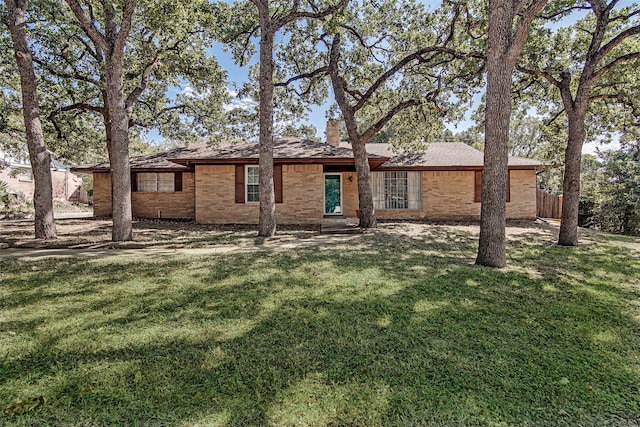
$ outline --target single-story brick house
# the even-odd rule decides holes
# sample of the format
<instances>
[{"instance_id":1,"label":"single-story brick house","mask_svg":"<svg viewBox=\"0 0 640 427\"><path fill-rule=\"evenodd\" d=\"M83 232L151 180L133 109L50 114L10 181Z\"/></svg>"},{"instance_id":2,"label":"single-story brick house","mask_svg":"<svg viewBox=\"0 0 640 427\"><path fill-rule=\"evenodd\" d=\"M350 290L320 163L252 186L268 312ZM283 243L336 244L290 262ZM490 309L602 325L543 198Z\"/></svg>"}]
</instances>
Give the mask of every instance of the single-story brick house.
<instances>
[{"instance_id":1,"label":"single-story brick house","mask_svg":"<svg viewBox=\"0 0 640 427\"><path fill-rule=\"evenodd\" d=\"M258 178L258 145L253 143L202 147L179 148L165 153L138 157L131 159L132 183L132 210L134 216L193 219L202 224L257 224L259 209ZM480 199L483 159L483 153L463 143L430 143L425 151L393 153L389 144L368 144L376 217L383 219L478 219L480 214ZM358 209L357 179L352 151L348 143L340 142L328 131L329 143L324 143L294 138L283 138L274 140L274 177L277 221L282 224L320 224L326 216L355 217ZM508 219L534 220L536 216L536 171L542 166L539 161L525 158L509 157L509 190L506 195ZM108 162L75 169L79 172L94 173L94 216L107 216L111 214L111 188Z\"/></svg>"}]
</instances>

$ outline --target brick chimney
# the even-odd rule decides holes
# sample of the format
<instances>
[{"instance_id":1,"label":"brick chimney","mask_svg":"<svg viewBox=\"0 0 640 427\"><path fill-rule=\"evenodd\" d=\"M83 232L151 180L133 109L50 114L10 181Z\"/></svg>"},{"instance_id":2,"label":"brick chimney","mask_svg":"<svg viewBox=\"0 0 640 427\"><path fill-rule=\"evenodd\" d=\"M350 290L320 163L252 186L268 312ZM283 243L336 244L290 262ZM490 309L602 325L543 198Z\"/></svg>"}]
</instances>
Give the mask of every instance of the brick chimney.
<instances>
[{"instance_id":1,"label":"brick chimney","mask_svg":"<svg viewBox=\"0 0 640 427\"><path fill-rule=\"evenodd\" d=\"M340 143L339 121L335 119L330 119L327 121L326 134L326 140L327 144L338 147Z\"/></svg>"}]
</instances>

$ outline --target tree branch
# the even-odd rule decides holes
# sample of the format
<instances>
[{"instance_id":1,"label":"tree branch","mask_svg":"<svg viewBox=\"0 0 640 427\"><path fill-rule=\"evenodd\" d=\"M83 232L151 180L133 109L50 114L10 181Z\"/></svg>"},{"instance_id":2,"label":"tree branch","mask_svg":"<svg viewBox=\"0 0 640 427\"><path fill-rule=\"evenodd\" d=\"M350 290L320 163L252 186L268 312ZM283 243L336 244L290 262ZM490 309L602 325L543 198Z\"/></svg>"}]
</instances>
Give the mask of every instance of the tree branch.
<instances>
[{"instance_id":1,"label":"tree branch","mask_svg":"<svg viewBox=\"0 0 640 427\"><path fill-rule=\"evenodd\" d=\"M573 11L580 10L588 10L591 8L587 6L573 6L548 15L540 14L539 14L535 17L544 20L552 20L558 17Z\"/></svg>"},{"instance_id":2,"label":"tree branch","mask_svg":"<svg viewBox=\"0 0 640 427\"><path fill-rule=\"evenodd\" d=\"M72 104L62 107L60 107L53 111L48 115L47 119L51 121L52 120L61 113L76 110L90 111L97 112L101 114L105 114L105 108L92 105L84 102Z\"/></svg>"},{"instance_id":3,"label":"tree branch","mask_svg":"<svg viewBox=\"0 0 640 427\"><path fill-rule=\"evenodd\" d=\"M528 75L536 77L541 77L548 81L551 84L559 88L561 84L554 76L547 72L543 70L533 70L525 68L517 64L516 66L516 70Z\"/></svg>"},{"instance_id":4,"label":"tree branch","mask_svg":"<svg viewBox=\"0 0 640 427\"><path fill-rule=\"evenodd\" d=\"M74 67L73 73L69 73L62 71L56 70L48 63L33 56L33 61L49 73L57 77L76 80L83 81L98 86L100 85L100 82L93 79L87 76L80 74Z\"/></svg>"},{"instance_id":5,"label":"tree branch","mask_svg":"<svg viewBox=\"0 0 640 427\"><path fill-rule=\"evenodd\" d=\"M377 90L385 82L413 60L421 59L425 62L428 62L423 56L428 53L444 53L459 59L465 59L471 57L478 57L482 58L483 56L477 52L465 53L461 53L449 48L441 46L431 46L433 47L424 48L407 55L390 68L376 80L362 96L358 102L354 107L355 111L359 110Z\"/></svg>"},{"instance_id":6,"label":"tree branch","mask_svg":"<svg viewBox=\"0 0 640 427\"><path fill-rule=\"evenodd\" d=\"M110 50L106 39L103 34L99 32L94 23L93 19L88 16L83 9L78 0L65 0L80 23L82 27L92 41L104 52L109 52Z\"/></svg>"},{"instance_id":7,"label":"tree branch","mask_svg":"<svg viewBox=\"0 0 640 427\"><path fill-rule=\"evenodd\" d=\"M308 78L312 78L316 76L328 73L328 66L324 66L313 71L312 72L300 74L296 76L289 78L287 81L274 83L274 87L285 87L294 82L299 80Z\"/></svg>"},{"instance_id":8,"label":"tree branch","mask_svg":"<svg viewBox=\"0 0 640 427\"><path fill-rule=\"evenodd\" d=\"M596 64L600 62L607 54L626 39L630 37L635 35L640 34L640 24L635 26L627 29L619 34L598 50L594 57L594 60Z\"/></svg>"},{"instance_id":9,"label":"tree branch","mask_svg":"<svg viewBox=\"0 0 640 427\"><path fill-rule=\"evenodd\" d=\"M127 97L125 101L125 109L130 112L133 104L146 88L148 84L149 79L153 71L158 63L159 58L159 54L157 52L156 55L152 61L148 63L141 75L140 82Z\"/></svg>"},{"instance_id":10,"label":"tree branch","mask_svg":"<svg viewBox=\"0 0 640 427\"><path fill-rule=\"evenodd\" d=\"M136 6L136 0L127 0L123 10L121 23L116 40L115 41L113 51L118 54L122 53L131 29L133 16Z\"/></svg>"},{"instance_id":11,"label":"tree branch","mask_svg":"<svg viewBox=\"0 0 640 427\"><path fill-rule=\"evenodd\" d=\"M410 100L404 101L398 104L393 108L387 112L387 114L363 132L361 137L364 141L368 141L371 137L381 130L393 117L402 111L408 108L419 105L422 103L414 98Z\"/></svg>"},{"instance_id":12,"label":"tree branch","mask_svg":"<svg viewBox=\"0 0 640 427\"><path fill-rule=\"evenodd\" d=\"M507 58L508 63L504 66L511 66L515 65L520 54L528 37L530 26L536 16L544 7L547 0L534 0L528 8L523 13L516 27L516 31L507 54ZM521 3L526 4L525 0L521 0L520 3L516 9L516 14L522 9Z\"/></svg>"},{"instance_id":13,"label":"tree branch","mask_svg":"<svg viewBox=\"0 0 640 427\"><path fill-rule=\"evenodd\" d=\"M594 73L594 80L596 80L606 73L610 71L622 63L633 59L640 58L640 52L633 52L619 57L610 62Z\"/></svg>"},{"instance_id":14,"label":"tree branch","mask_svg":"<svg viewBox=\"0 0 640 427\"><path fill-rule=\"evenodd\" d=\"M273 29L276 30L283 27L289 23L302 18L317 19L321 19L325 17L334 13L343 7L347 5L349 0L340 0L334 5L329 7L323 11L317 12L310 12L304 11L300 12L296 11L297 9L292 8L292 12L274 21ZM297 0L294 3L300 2ZM255 2L257 0L251 0Z\"/></svg>"}]
</instances>

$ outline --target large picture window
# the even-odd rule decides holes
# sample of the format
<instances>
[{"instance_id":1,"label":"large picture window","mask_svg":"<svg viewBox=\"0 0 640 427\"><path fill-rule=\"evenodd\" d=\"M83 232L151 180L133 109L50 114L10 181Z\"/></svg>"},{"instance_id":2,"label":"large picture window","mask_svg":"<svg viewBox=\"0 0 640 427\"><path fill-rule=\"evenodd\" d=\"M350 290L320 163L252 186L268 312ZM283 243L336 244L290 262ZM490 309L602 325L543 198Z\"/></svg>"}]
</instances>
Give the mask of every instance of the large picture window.
<instances>
[{"instance_id":1,"label":"large picture window","mask_svg":"<svg viewBox=\"0 0 640 427\"><path fill-rule=\"evenodd\" d=\"M246 203L255 203L259 202L259 166L246 165Z\"/></svg>"},{"instance_id":2,"label":"large picture window","mask_svg":"<svg viewBox=\"0 0 640 427\"><path fill-rule=\"evenodd\" d=\"M377 209L422 209L422 173L418 171L386 171L382 172L372 172L374 199L374 207Z\"/></svg>"}]
</instances>

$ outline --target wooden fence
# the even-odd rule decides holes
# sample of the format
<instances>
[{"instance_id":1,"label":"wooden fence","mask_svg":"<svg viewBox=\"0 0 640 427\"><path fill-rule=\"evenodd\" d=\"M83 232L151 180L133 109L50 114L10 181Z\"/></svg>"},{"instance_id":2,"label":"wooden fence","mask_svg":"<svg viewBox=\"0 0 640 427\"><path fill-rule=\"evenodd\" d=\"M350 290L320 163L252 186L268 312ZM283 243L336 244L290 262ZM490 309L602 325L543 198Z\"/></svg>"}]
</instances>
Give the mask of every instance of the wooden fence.
<instances>
[{"instance_id":1,"label":"wooden fence","mask_svg":"<svg viewBox=\"0 0 640 427\"><path fill-rule=\"evenodd\" d=\"M543 190L537 189L536 198L537 216L544 218L561 218L562 206L562 196L557 196L553 194L547 192Z\"/></svg>"}]
</instances>

